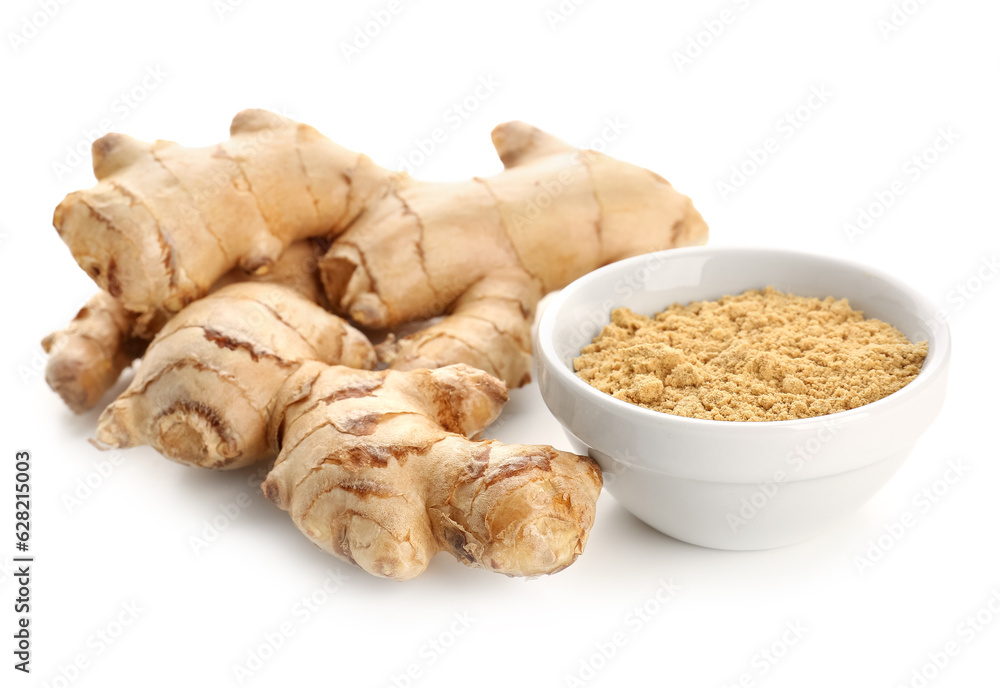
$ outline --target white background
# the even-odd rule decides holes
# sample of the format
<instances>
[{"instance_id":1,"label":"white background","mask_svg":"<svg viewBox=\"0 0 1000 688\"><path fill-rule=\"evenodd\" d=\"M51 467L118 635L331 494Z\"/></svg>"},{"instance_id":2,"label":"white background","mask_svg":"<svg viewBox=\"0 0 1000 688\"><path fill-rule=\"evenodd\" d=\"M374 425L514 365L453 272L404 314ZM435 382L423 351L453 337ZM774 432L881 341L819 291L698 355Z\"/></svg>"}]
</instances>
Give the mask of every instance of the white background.
<instances>
[{"instance_id":1,"label":"white background","mask_svg":"<svg viewBox=\"0 0 1000 688\"><path fill-rule=\"evenodd\" d=\"M997 439L997 314L1000 280L986 262L997 257L999 6L985 0L909 1L892 26L893 0L810 3L787 0L692 2L563 2L512 2L404 1L386 26L349 61L342 50L389 1L343 3L246 1L221 14L219 2L68 2L47 19L36 1L6 0L1 16L0 278L3 282L3 365L0 555L13 555L13 454L24 447L33 451L33 673L25 677L12 669L15 587L6 564L0 578L0 684L15 686L239 685L233 669L283 628L292 632L244 685L391 686L414 663L420 686L564 686L583 676L585 685L758 686L922 685L912 676L950 641L960 649L928 686L996 686L1000 680L1000 613L971 637L963 621L1000 593ZM104 121L130 135L205 145L225 138L232 115L250 105L281 110L393 169L439 126L447 137L414 172L423 179L456 179L500 171L488 134L497 123L522 118L578 145L601 145L617 157L650 167L692 197L712 228L711 243L790 247L861 260L908 281L940 305L956 339L947 405L902 470L860 513L813 541L774 551L731 553L697 548L660 536L603 494L587 551L572 567L554 577L526 582L468 569L442 554L420 579L403 584L374 579L318 551L251 485L251 474L203 473L172 464L146 448L115 456L89 446L98 411L74 418L42 381L39 339L65 324L94 289L51 228L51 211L65 193L94 183L88 165L68 152ZM569 447L533 385L515 392L494 437ZM867 230L850 241L843 227L897 178L906 190ZM250 502L208 548L195 554L190 539L237 498ZM778 149L731 194L718 186L770 136ZM949 128L959 136L917 178L903 168ZM858 558L908 511L916 521L868 567ZM806 103L813 87L833 94L790 127L778 121ZM707 28L717 30L688 64L676 59ZM661 579L680 588L666 606L654 601ZM949 460L968 467L953 486L942 482ZM67 501L87 479L98 486L76 506ZM605 662L598 653L616 634L626 642ZM806 628L790 647L781 645L787 623ZM330 572L347 577L333 594L320 592ZM929 509L918 495L936 486L940 495ZM481 78L499 83L491 93L475 89ZM300 600L313 595L322 602L307 613ZM105 478L97 471L113 458L117 464ZM467 118L453 109L469 97ZM98 634L122 632L108 645ZM724 9L730 24L712 25ZM783 654L773 665L761 652Z\"/></svg>"}]
</instances>

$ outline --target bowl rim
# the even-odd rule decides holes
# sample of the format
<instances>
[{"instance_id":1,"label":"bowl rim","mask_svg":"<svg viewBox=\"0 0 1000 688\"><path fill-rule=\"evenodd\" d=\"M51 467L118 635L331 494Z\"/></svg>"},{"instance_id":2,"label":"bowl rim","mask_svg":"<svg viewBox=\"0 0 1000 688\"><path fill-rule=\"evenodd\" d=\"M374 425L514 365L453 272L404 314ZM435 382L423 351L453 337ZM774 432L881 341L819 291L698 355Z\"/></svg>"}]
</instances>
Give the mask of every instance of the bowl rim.
<instances>
[{"instance_id":1,"label":"bowl rim","mask_svg":"<svg viewBox=\"0 0 1000 688\"><path fill-rule=\"evenodd\" d=\"M733 245L729 246L704 246L664 249L629 257L603 266L578 278L559 291L546 306L539 320L536 339L539 359L547 362L546 368L573 392L581 394L590 402L599 405L608 404L624 413L637 413L639 418L695 428L711 428L715 431L730 432L767 432L779 427L800 428L823 423L845 423L868 416L922 392L946 366L950 358L951 340L948 323L938 321L938 328L927 333L928 353L916 378L902 388L878 400L849 410L805 418L764 421L734 421L694 418L653 410L615 398L590 385L565 366L555 348L553 331L557 315L576 293L592 282L610 273L624 271L655 256L665 261L702 254L708 256L726 253L746 255L752 253L780 256L786 260L806 259L823 261L877 278L914 301L921 310L934 314L937 310L929 299L905 282L880 269L849 259L792 249Z\"/></svg>"}]
</instances>

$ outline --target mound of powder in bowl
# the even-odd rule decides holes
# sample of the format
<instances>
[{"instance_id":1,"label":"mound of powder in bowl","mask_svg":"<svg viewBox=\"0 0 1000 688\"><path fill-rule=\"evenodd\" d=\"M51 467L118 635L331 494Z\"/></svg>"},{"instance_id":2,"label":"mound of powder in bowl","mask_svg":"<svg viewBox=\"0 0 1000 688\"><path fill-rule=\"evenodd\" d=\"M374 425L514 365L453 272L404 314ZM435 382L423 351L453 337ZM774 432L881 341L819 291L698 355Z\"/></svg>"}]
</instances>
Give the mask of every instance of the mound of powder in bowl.
<instances>
[{"instance_id":1,"label":"mound of powder in bowl","mask_svg":"<svg viewBox=\"0 0 1000 688\"><path fill-rule=\"evenodd\" d=\"M735 421L767 421L806 418L845 411L879 400L904 387L917 376L927 353L927 342L913 344L893 326L854 310L846 300L806 298L780 292L770 287L712 301L676 304L650 318L620 307L611 313L611 323L573 360L578 376L596 388L619 399L657 411L695 418Z\"/></svg>"}]
</instances>

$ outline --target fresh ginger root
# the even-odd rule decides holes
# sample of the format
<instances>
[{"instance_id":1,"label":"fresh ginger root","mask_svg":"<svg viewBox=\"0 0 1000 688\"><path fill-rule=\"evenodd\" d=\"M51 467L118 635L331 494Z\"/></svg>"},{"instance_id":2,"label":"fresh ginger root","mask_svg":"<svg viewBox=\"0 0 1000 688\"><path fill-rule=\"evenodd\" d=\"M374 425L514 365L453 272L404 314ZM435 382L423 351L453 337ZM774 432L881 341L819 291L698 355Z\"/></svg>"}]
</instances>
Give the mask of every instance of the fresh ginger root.
<instances>
[{"instance_id":1,"label":"fresh ginger root","mask_svg":"<svg viewBox=\"0 0 1000 688\"><path fill-rule=\"evenodd\" d=\"M129 388L99 418L98 440L108 446L127 447L145 443L178 462L209 468L234 469L280 454L264 486L267 496L289 512L297 526L319 546L380 576L406 580L420 574L437 551L447 550L467 564L513 575L550 574L572 563L585 546L601 485L600 471L591 459L543 447L470 440L498 416L507 397L505 383L485 372L461 364L434 369L372 372L360 369L374 365L374 351L362 334L284 286L245 282L228 285L182 310L154 337Z\"/></svg>"},{"instance_id":2,"label":"fresh ginger root","mask_svg":"<svg viewBox=\"0 0 1000 688\"><path fill-rule=\"evenodd\" d=\"M271 431L283 448L263 487L267 497L289 512L297 526L319 547L378 576L406 581L422 573L435 553L446 550L466 564L514 576L531 576L556 572L572 563L585 547L602 481L600 470L591 459L545 447L469 440L498 416L507 397L504 384L486 373L461 364L430 370L369 372L309 362L300 367L280 391Z\"/></svg>"},{"instance_id":3,"label":"fresh ginger root","mask_svg":"<svg viewBox=\"0 0 1000 688\"><path fill-rule=\"evenodd\" d=\"M93 144L96 187L67 195L54 214L54 224L76 260L103 290L101 320L84 317L50 340L52 352L75 352L52 377L80 409L93 402L114 382L133 341L151 341L129 389L101 415L97 438L107 446L149 444L174 460L203 467L234 468L279 455L264 490L316 544L378 575L401 579L416 577L436 552L446 549L468 564L518 576L555 572L573 561L585 545L602 480L594 461L546 447L471 440L501 411L507 388L528 381L531 321L540 296L604 264L640 253L704 242L708 229L689 199L648 170L573 147L520 121L499 125L492 136L505 170L492 177L452 183L426 183L379 167L362 155L345 150L307 126L258 109L236 115L228 142L197 150L110 133ZM446 316L428 328L379 347L391 370L371 373L376 353L362 334L318 306L318 301L372 329ZM318 263L323 291L317 289L315 259L293 276L304 288L244 282L244 275L281 277L281 256L304 239L330 246ZM90 335L97 341L88 351L79 351Z\"/></svg>"},{"instance_id":4,"label":"fresh ginger root","mask_svg":"<svg viewBox=\"0 0 1000 688\"><path fill-rule=\"evenodd\" d=\"M506 169L493 177L450 183L421 182L375 165L367 156L347 151L309 127L264 110L244 110L233 119L230 140L211 148L188 149L171 142L144 143L121 134L109 134L93 143L96 187L69 194L55 211L54 224L81 267L134 317L132 336L149 340L172 314L205 294L229 270L266 274L291 242L312 236L334 241L319 265L330 307L366 327L383 328L451 313L463 323L446 329L453 335L470 320L456 312L469 301L462 296L495 273L517 269L531 276L544 294L606 263L649 251L704 242L708 228L689 200L655 173L592 151L581 151L521 121L498 125L492 139ZM478 335L435 342L433 360L476 364L487 359L510 359L508 333L501 332L489 341ZM405 369L416 356L430 357L425 335L417 344L403 340L385 353ZM510 387L526 380L518 365L497 370Z\"/></svg>"},{"instance_id":5,"label":"fresh ginger root","mask_svg":"<svg viewBox=\"0 0 1000 688\"><path fill-rule=\"evenodd\" d=\"M539 281L543 292L558 289L595 268L623 258L660 249L704 243L708 228L690 201L659 175L594 151L582 151L520 121L496 126L491 137L506 169L498 175L461 182L427 183L404 177L395 180L389 192L372 205L336 240L321 262L321 272L330 302L363 326L383 328L439 315L475 284L496 270L518 267Z\"/></svg>"},{"instance_id":6,"label":"fresh ginger root","mask_svg":"<svg viewBox=\"0 0 1000 688\"><path fill-rule=\"evenodd\" d=\"M49 354L45 376L48 383L74 412L81 413L95 406L102 396L116 382L122 371L141 355L146 345L145 341L131 336L133 319L117 300L103 291L97 293L77 314L66 329L47 335L42 342L43 349Z\"/></svg>"},{"instance_id":7,"label":"fresh ginger root","mask_svg":"<svg viewBox=\"0 0 1000 688\"><path fill-rule=\"evenodd\" d=\"M268 444L266 431L275 395L287 378L305 361L339 363L358 368L374 368L374 349L361 333L291 289L278 285L246 282L226 286L182 310L154 337L128 389L100 415L97 440L110 447L130 447L148 443L166 456L180 462L210 468L239 468L276 455L278 449Z\"/></svg>"},{"instance_id":8,"label":"fresh ginger root","mask_svg":"<svg viewBox=\"0 0 1000 688\"><path fill-rule=\"evenodd\" d=\"M82 413L92 409L115 383L123 370L145 351L149 339L135 335L136 315L125 310L121 303L102 290L97 293L77 315L66 329L49 334L41 344L49 356L46 368L46 381L75 413ZM238 269L231 270L213 285L212 292L234 283L245 281L284 285L298 292L311 302L325 305L326 301L318 275L317 262L321 254L318 247L310 241L298 241L287 248L268 273L249 275Z\"/></svg>"},{"instance_id":9,"label":"fresh ginger root","mask_svg":"<svg viewBox=\"0 0 1000 688\"><path fill-rule=\"evenodd\" d=\"M207 293L213 284L234 267L249 273L267 272L289 245L303 238L328 235L349 223L398 175L376 166L367 157L341 148L312 128L262 110L244 110L233 119L230 140L208 148L191 149L166 141L148 143L114 132L93 142L93 168L99 183L91 189L69 194L56 209L53 223L77 261L96 283L136 316L136 334L152 336L169 316Z\"/></svg>"}]
</instances>

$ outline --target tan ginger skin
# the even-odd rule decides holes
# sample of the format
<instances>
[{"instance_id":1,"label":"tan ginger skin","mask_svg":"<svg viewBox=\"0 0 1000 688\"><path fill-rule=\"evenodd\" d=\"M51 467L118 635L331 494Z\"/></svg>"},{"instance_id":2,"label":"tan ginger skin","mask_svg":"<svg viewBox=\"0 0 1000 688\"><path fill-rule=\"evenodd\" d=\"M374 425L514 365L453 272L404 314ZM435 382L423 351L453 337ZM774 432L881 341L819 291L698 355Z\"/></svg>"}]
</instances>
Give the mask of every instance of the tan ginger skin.
<instances>
[{"instance_id":1,"label":"tan ginger skin","mask_svg":"<svg viewBox=\"0 0 1000 688\"><path fill-rule=\"evenodd\" d=\"M530 325L540 296L603 264L642 252L703 242L707 229L691 202L654 173L590 151L580 151L520 121L498 126L492 136L506 170L493 177L453 183L424 183L377 166L366 157L341 148L309 127L258 109L236 116L227 143L190 150L169 142L144 143L115 133L94 142L95 188L67 195L53 221L78 262L106 292L99 321L85 314L65 331L49 336L53 385L79 412L96 402L141 344L152 339L129 388L101 415L97 439L109 446L151 445L172 459L196 466L232 469L279 455L264 490L315 544L378 575L404 579L420 574L436 551L448 551L467 564L513 575L552 573L572 563L586 543L602 478L593 460L541 446L512 445L471 439L500 413L508 386L524 384L530 368ZM443 314L447 317L425 329L378 347L390 371L364 371L376 364L374 349L358 331L313 303L322 302L367 328L386 328ZM87 348L75 340L92 336L98 341Z\"/></svg>"},{"instance_id":2,"label":"tan ginger skin","mask_svg":"<svg viewBox=\"0 0 1000 688\"><path fill-rule=\"evenodd\" d=\"M367 338L340 318L324 310L295 291L281 285L245 282L227 285L184 309L167 323L150 344L128 389L103 411L98 424L97 441L119 448L148 444L167 457L184 463L211 468L238 468L273 457L278 449L267 442L266 430L278 389L303 362L314 361L372 369L376 362L375 352Z\"/></svg>"},{"instance_id":3,"label":"tan ginger skin","mask_svg":"<svg viewBox=\"0 0 1000 688\"><path fill-rule=\"evenodd\" d=\"M43 339L42 347L49 356L45 373L47 383L75 413L82 413L96 406L106 391L112 387L122 373L146 348L147 341L132 336L134 318L120 303L106 292L100 291L91 298L65 329L50 334Z\"/></svg>"},{"instance_id":4,"label":"tan ginger skin","mask_svg":"<svg viewBox=\"0 0 1000 688\"><path fill-rule=\"evenodd\" d=\"M420 574L437 551L448 551L465 564L511 575L528 576L557 572L574 561L584 549L602 482L599 468L591 459L546 447L469 440L498 416L507 398L504 384L486 373L461 364L435 369L372 372L306 363L284 386L272 422L273 432L281 437L282 450L263 487L266 496L291 515L297 526L319 547L378 576L407 580Z\"/></svg>"},{"instance_id":5,"label":"tan ginger skin","mask_svg":"<svg viewBox=\"0 0 1000 688\"><path fill-rule=\"evenodd\" d=\"M374 350L361 333L285 286L247 282L228 285L183 309L153 339L129 388L100 415L98 440L115 448L148 444L175 461L208 468L238 468L280 454L264 485L265 494L291 515L296 525L319 547L380 576L405 580L421 573L437 551L449 551L466 564L512 575L535 575L557 571L573 562L585 546L601 485L600 471L591 459L545 447L470 440L498 416L508 396L503 382L483 371L461 364L428 370L368 372L375 362Z\"/></svg>"},{"instance_id":6,"label":"tan ginger skin","mask_svg":"<svg viewBox=\"0 0 1000 688\"><path fill-rule=\"evenodd\" d=\"M46 369L46 381L75 413L82 413L96 406L104 394L118 379L122 371L143 354L149 344L148 340L132 335L136 318L106 292L100 291L81 309L67 328L49 335L41 343L49 357ZM234 283L248 281L283 285L296 291L313 303L325 305L326 300L316 271L317 261L321 253L312 241L300 241L289 246L269 272L250 276L238 269L231 270L212 286L213 291Z\"/></svg>"},{"instance_id":7,"label":"tan ginger skin","mask_svg":"<svg viewBox=\"0 0 1000 688\"><path fill-rule=\"evenodd\" d=\"M169 141L144 142L112 132L93 143L96 187L69 194L54 212L54 224L80 266L132 316L121 341L150 339L172 315L236 272L262 274L274 269L288 245L311 236L333 241L319 265L330 306L366 327L384 328L466 309L460 325L445 324L430 334L410 336L381 349L396 368L459 362L485 366L512 387L526 382L525 352L515 345L529 329L538 297L603 264L653 250L703 243L708 229L689 199L653 172L592 151L581 151L521 121L498 125L491 137L506 169L495 176L450 183L425 183L377 166L366 156L348 151L310 127L263 110L246 110L234 117L229 141L205 148L186 148ZM86 374L87 370L121 369L100 352L71 346L58 364L63 373L47 375L62 396L84 399L74 410L92 407L114 381L111 374ZM497 341L470 332L469 291L495 290L499 280L509 282L497 296L521 303L521 313L505 316ZM84 388L64 392L65 385Z\"/></svg>"}]
</instances>

